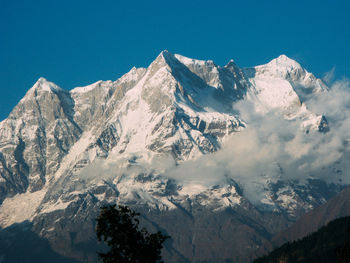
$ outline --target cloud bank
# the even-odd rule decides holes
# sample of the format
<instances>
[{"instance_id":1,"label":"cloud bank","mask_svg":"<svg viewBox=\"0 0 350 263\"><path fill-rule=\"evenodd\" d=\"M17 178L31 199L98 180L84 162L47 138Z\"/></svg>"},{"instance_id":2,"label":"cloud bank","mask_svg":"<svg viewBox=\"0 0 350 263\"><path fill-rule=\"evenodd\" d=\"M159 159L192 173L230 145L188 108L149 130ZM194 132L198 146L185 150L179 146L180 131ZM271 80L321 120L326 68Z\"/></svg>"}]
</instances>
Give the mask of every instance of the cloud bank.
<instances>
[{"instance_id":1,"label":"cloud bank","mask_svg":"<svg viewBox=\"0 0 350 263\"><path fill-rule=\"evenodd\" d=\"M247 101L242 101L236 104L234 108L239 111L241 118L249 125L246 129L231 136L224 141L222 149L215 153L203 156L196 160L186 162L168 171L167 175L184 184L202 184L207 186L222 182L225 178L230 177L241 184L246 194L257 199L261 197L256 192L264 189L268 183L280 180L296 180L302 182L309 178L320 179L333 183L350 184L350 157L350 80L344 80L333 83L328 91L310 96L305 103L308 109L315 113L325 115L331 130L325 134L315 131L305 132L302 127L301 120L285 120L279 111L260 114L256 112L252 104Z\"/></svg>"},{"instance_id":2,"label":"cloud bank","mask_svg":"<svg viewBox=\"0 0 350 263\"><path fill-rule=\"evenodd\" d=\"M225 139L220 150L214 153L205 155L195 160L191 160L177 165L172 158L165 156L154 158L152 162L137 160L130 165L116 165L115 159L111 158L112 162L96 161L81 172L85 180L113 180L123 174L134 174L155 172L175 180L178 184L208 187L226 182L227 178L231 178L241 185L244 191L244 195L254 203L259 203L268 184L283 180L296 180L302 183L306 180L311 178L324 180L330 183L350 184L350 115L350 80L344 80L333 83L328 91L309 96L304 103L311 112L325 116L331 129L326 133L321 133L315 130L308 133L302 128L302 120L285 120L280 112L272 111L262 114L256 111L253 104L244 100L233 105L243 120L248 124L245 130L235 133ZM126 159L118 163L127 163Z\"/></svg>"}]
</instances>

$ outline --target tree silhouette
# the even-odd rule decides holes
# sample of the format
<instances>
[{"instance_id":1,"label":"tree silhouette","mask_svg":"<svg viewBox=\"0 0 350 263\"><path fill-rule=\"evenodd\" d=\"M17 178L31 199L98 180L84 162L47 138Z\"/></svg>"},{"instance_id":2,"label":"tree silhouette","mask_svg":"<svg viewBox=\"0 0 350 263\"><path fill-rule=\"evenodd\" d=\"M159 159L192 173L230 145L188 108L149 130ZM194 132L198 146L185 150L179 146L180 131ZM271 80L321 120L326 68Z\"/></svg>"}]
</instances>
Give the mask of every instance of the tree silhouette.
<instances>
[{"instance_id":1,"label":"tree silhouette","mask_svg":"<svg viewBox=\"0 0 350 263\"><path fill-rule=\"evenodd\" d=\"M336 250L337 260L338 258L339 263L349 263L350 261L350 228L348 228L347 231L347 240L345 240L344 244L342 247L338 247Z\"/></svg>"},{"instance_id":2,"label":"tree silhouette","mask_svg":"<svg viewBox=\"0 0 350 263\"><path fill-rule=\"evenodd\" d=\"M145 228L139 229L139 219L137 218L140 214L125 206L108 205L101 208L100 214L97 219L96 233L99 241L104 241L111 249L105 253L98 252L99 258L105 263L161 263L161 251L164 241L170 236L165 236L159 231L155 233L149 233Z\"/></svg>"}]
</instances>

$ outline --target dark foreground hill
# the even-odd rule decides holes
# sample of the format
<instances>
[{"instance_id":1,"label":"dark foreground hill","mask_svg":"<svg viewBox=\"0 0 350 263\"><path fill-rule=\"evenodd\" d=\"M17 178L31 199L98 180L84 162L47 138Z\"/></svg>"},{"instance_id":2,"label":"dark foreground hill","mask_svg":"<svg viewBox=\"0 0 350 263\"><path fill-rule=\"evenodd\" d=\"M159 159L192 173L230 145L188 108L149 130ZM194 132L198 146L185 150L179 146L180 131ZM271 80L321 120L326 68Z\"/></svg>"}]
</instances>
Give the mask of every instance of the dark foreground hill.
<instances>
[{"instance_id":1,"label":"dark foreground hill","mask_svg":"<svg viewBox=\"0 0 350 263\"><path fill-rule=\"evenodd\" d=\"M333 220L343 217L350 216L350 186L343 190L343 191L332 198L327 202L319 207L309 212L302 216L289 228L279 233L273 237L271 241L272 247L267 248L271 251L273 247L274 248L278 247L287 242L295 241L313 233Z\"/></svg>"},{"instance_id":2,"label":"dark foreground hill","mask_svg":"<svg viewBox=\"0 0 350 263\"><path fill-rule=\"evenodd\" d=\"M321 263L350 262L350 217L344 217L333 221L313 234L307 236L300 240L291 243L289 242L276 249L266 256L260 258L255 260L254 263L274 263L281 262L285 263L302 262L306 262L310 263L314 262Z\"/></svg>"}]
</instances>

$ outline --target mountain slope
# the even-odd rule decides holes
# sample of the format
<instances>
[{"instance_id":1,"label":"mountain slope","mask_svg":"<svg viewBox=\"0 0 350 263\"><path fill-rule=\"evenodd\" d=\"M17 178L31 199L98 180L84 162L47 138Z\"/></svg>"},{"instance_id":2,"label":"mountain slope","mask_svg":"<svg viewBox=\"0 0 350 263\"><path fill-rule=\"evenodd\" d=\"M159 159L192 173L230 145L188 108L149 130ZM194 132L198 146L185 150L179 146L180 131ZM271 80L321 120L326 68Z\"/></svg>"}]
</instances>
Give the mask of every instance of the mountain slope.
<instances>
[{"instance_id":1,"label":"mountain slope","mask_svg":"<svg viewBox=\"0 0 350 263\"><path fill-rule=\"evenodd\" d=\"M254 261L254 263L272 262L326 262L324 263L333 262L345 262L349 259L350 231L350 217L344 217L332 221L317 231L307 236L300 240L285 244L279 248L274 250L268 255ZM341 249L347 250L347 254L341 259L339 254ZM339 261L344 260L346 261Z\"/></svg>"},{"instance_id":2,"label":"mountain slope","mask_svg":"<svg viewBox=\"0 0 350 263\"><path fill-rule=\"evenodd\" d=\"M298 219L296 223L291 226L291 227L275 236L272 240L272 242L275 246L280 245L286 242L296 240L306 236L324 226L331 221L341 217L350 216L350 188L346 188L340 193L331 199L326 203L315 209L307 213Z\"/></svg>"}]
</instances>

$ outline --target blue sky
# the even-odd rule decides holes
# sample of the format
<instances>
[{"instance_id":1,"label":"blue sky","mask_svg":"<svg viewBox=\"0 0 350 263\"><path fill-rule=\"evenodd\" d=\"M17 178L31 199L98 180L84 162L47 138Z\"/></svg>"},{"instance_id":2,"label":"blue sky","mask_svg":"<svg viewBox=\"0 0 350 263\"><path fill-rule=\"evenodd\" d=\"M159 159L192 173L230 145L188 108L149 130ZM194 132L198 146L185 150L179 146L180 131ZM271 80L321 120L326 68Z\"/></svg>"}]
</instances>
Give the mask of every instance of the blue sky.
<instances>
[{"instance_id":1,"label":"blue sky","mask_svg":"<svg viewBox=\"0 0 350 263\"><path fill-rule=\"evenodd\" d=\"M153 1L83 0L58 1L38 0L27 1L21 0L0 0L0 120L5 118L30 87L42 76L66 89L90 84L98 80L115 80L135 66L144 68L164 49L190 57L202 59L211 59L220 65L225 65L232 57L239 66L251 66L265 63L283 53L299 62L307 69L320 78L334 67L336 78L350 77L350 1L324 0L313 1L283 0L207 1L203 0Z\"/></svg>"}]
</instances>

